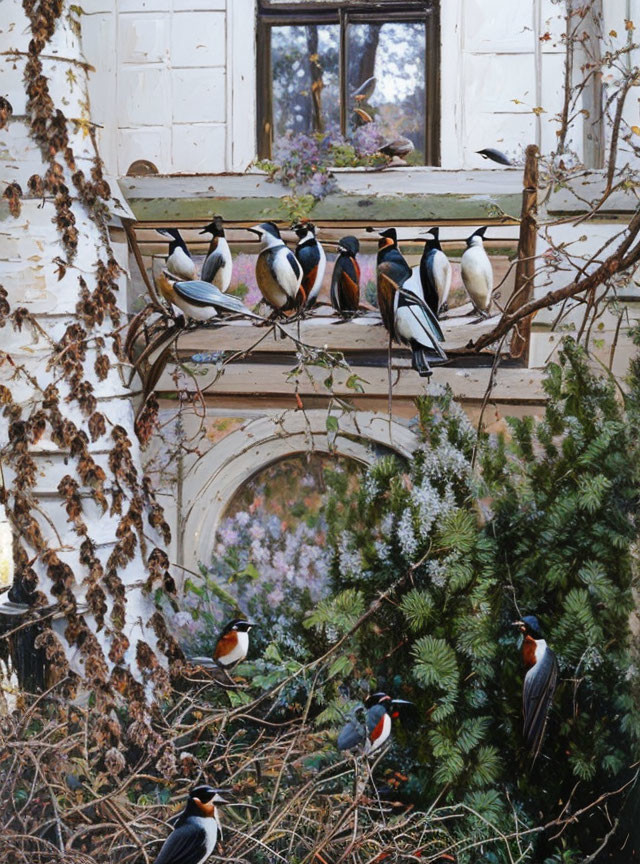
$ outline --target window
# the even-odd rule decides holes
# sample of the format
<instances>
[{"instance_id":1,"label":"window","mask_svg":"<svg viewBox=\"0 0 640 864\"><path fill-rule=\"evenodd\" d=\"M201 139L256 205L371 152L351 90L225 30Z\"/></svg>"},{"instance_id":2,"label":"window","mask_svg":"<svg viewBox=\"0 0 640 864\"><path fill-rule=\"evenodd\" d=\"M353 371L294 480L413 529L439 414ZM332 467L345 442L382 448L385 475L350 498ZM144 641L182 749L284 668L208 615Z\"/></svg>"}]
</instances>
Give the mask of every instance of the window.
<instances>
[{"instance_id":1,"label":"window","mask_svg":"<svg viewBox=\"0 0 640 864\"><path fill-rule=\"evenodd\" d=\"M289 132L319 133L332 132L351 138L359 127L372 121L383 140L390 141L400 136L410 138L415 148L406 161L415 164L439 165L439 28L437 3L433 0L358 2L327 0L303 0L294 4L280 0L259 0L258 45L258 151L261 158L270 158L279 139Z\"/></svg>"}]
</instances>

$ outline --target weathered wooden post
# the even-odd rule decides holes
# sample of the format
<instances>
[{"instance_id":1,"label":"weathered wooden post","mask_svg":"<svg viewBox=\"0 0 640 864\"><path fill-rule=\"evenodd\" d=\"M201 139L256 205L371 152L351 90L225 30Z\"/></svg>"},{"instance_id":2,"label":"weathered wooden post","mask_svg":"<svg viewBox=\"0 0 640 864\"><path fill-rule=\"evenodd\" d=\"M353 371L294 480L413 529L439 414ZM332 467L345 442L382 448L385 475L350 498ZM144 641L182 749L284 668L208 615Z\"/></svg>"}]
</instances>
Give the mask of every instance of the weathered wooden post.
<instances>
[{"instance_id":1,"label":"weathered wooden post","mask_svg":"<svg viewBox=\"0 0 640 864\"><path fill-rule=\"evenodd\" d=\"M536 261L538 182L538 162L539 152L536 145L529 145L526 149L526 153L523 182L523 193L518 248L518 258L516 267L514 292L507 306L507 312L512 313L532 299ZM513 357L528 360L531 319L529 316L517 325L511 340L510 350Z\"/></svg>"}]
</instances>

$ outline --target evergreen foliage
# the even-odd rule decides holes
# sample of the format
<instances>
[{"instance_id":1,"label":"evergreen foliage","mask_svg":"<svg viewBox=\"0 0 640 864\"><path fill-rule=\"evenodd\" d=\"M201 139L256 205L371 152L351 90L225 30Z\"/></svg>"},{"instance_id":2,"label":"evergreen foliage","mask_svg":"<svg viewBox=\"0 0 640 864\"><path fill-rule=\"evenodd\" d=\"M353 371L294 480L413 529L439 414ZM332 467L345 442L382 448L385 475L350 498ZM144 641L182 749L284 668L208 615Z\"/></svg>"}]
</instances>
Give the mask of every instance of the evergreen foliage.
<instances>
[{"instance_id":1,"label":"evergreen foliage","mask_svg":"<svg viewBox=\"0 0 640 864\"><path fill-rule=\"evenodd\" d=\"M531 830L520 843L526 860L539 861L549 856L592 852L608 832L628 793L606 797L630 780L640 738L637 671L631 661L630 613L633 607L633 546L636 539L640 460L632 415L640 401L638 376L632 378L627 414L614 384L593 374L581 349L567 339L557 363L549 366L545 387L549 399L543 420L511 419L511 437L480 440L449 392L418 399L421 445L407 465L390 456L379 460L369 471L359 491L348 497L339 488L329 507L335 596L316 610L309 622L333 642L369 607L373 611L347 644L353 674L335 700L363 698L367 690L381 689L417 703L416 729L397 722L386 765L402 768L409 777L403 793L424 808L435 802L468 809L456 831L477 843L499 831ZM519 636L510 622L526 614L536 614L561 667L543 748L535 764L523 747L521 701L523 676ZM600 795L606 796L584 819L545 831L538 827L593 804ZM492 846L483 861L510 861L506 848ZM472 470L472 455L477 445L481 472ZM459 861L477 861L477 848Z\"/></svg>"}]
</instances>

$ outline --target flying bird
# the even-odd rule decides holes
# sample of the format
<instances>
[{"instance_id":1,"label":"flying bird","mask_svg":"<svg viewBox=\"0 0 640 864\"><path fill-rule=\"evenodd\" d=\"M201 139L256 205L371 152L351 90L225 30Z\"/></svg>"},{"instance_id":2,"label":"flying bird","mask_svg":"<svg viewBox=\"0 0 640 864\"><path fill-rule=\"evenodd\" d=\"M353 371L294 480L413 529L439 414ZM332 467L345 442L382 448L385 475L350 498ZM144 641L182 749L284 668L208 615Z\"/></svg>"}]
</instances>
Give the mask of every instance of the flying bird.
<instances>
[{"instance_id":1,"label":"flying bird","mask_svg":"<svg viewBox=\"0 0 640 864\"><path fill-rule=\"evenodd\" d=\"M261 321L265 320L247 308L238 297L226 294L210 283L200 280L176 281L165 271L156 278L156 282L165 300L177 307L189 318L199 321L209 321L225 313L241 315Z\"/></svg>"},{"instance_id":2,"label":"flying bird","mask_svg":"<svg viewBox=\"0 0 640 864\"><path fill-rule=\"evenodd\" d=\"M461 275L464 286L477 312L484 317L488 317L493 289L493 272L490 260L485 250L483 239L487 226L482 226L469 236L466 241L467 247L461 258Z\"/></svg>"},{"instance_id":3,"label":"flying bird","mask_svg":"<svg viewBox=\"0 0 640 864\"><path fill-rule=\"evenodd\" d=\"M256 625L243 618L235 618L226 624L219 636L213 654L213 658L207 657L196 657L190 658L193 663L206 667L218 666L229 669L243 661L247 656L249 648L249 631Z\"/></svg>"},{"instance_id":4,"label":"flying bird","mask_svg":"<svg viewBox=\"0 0 640 864\"><path fill-rule=\"evenodd\" d=\"M295 225L293 229L299 239L295 252L295 256L302 268L303 274L301 284L301 289L305 295L305 307L309 308L314 305L321 289L326 267L326 253L316 237L316 227L310 222L303 222Z\"/></svg>"},{"instance_id":5,"label":"flying bird","mask_svg":"<svg viewBox=\"0 0 640 864\"><path fill-rule=\"evenodd\" d=\"M512 623L524 634L522 649L523 662L527 670L525 675L523 689L523 735L534 760L540 751L549 710L557 684L558 672L558 663L555 654L548 646L542 635L538 619L532 614Z\"/></svg>"},{"instance_id":6,"label":"flying bird","mask_svg":"<svg viewBox=\"0 0 640 864\"><path fill-rule=\"evenodd\" d=\"M494 148L485 148L476 152L477 154L482 156L482 158L490 160L500 164L512 166L513 163L503 152Z\"/></svg>"},{"instance_id":7,"label":"flying bird","mask_svg":"<svg viewBox=\"0 0 640 864\"><path fill-rule=\"evenodd\" d=\"M439 227L433 227L427 233L432 235L425 244L420 263L420 279L423 291L424 300L435 315L439 316L441 312L445 311L451 286L452 276L451 264L442 249L439 239Z\"/></svg>"},{"instance_id":8,"label":"flying bird","mask_svg":"<svg viewBox=\"0 0 640 864\"><path fill-rule=\"evenodd\" d=\"M436 317L423 299L419 268L414 273L398 249L396 229L392 228L381 231L377 259L377 285L378 305L382 320L392 339L411 348L412 356L412 366L422 378L433 374L428 360L435 355L443 361L448 358L439 343L445 339Z\"/></svg>"},{"instance_id":9,"label":"flying bird","mask_svg":"<svg viewBox=\"0 0 640 864\"><path fill-rule=\"evenodd\" d=\"M264 222L247 230L259 236L262 247L256 263L256 278L258 286L265 300L276 313L298 309L304 301L306 295L301 289L301 282L303 274L302 268L295 256L282 241L279 230L274 222Z\"/></svg>"},{"instance_id":10,"label":"flying bird","mask_svg":"<svg viewBox=\"0 0 640 864\"><path fill-rule=\"evenodd\" d=\"M364 706L358 706L351 714L349 719L338 735L337 744L338 749L346 751L359 750L365 755L369 755L379 749L390 737L392 726L392 718L399 716L398 708L403 705L412 705L410 701L399 699L393 699L384 692L376 692L366 700L366 712Z\"/></svg>"},{"instance_id":11,"label":"flying bird","mask_svg":"<svg viewBox=\"0 0 640 864\"><path fill-rule=\"evenodd\" d=\"M338 244L338 256L333 268L330 296L332 306L340 315L346 315L358 311L360 288L359 290L360 274L360 269L357 259L357 255L359 251L359 240L354 236L349 235L342 238Z\"/></svg>"},{"instance_id":12,"label":"flying bird","mask_svg":"<svg viewBox=\"0 0 640 864\"><path fill-rule=\"evenodd\" d=\"M200 231L201 234L210 233L212 237L206 257L202 267L201 276L202 281L211 283L223 292L227 291L231 282L233 262L231 252L225 234L222 216L216 215L210 224Z\"/></svg>"},{"instance_id":13,"label":"flying bird","mask_svg":"<svg viewBox=\"0 0 640 864\"><path fill-rule=\"evenodd\" d=\"M219 819L218 806L230 803L223 795L229 794L224 790L216 789L208 785L201 785L194 788L190 793L184 809L175 823L174 829L165 841L154 864L204 864L214 851L222 832Z\"/></svg>"},{"instance_id":14,"label":"flying bird","mask_svg":"<svg viewBox=\"0 0 640 864\"><path fill-rule=\"evenodd\" d=\"M185 280L196 279L196 268L191 255L178 229L174 228L161 228L156 231L162 235L171 238L169 245L169 252L166 262L166 266L169 272L178 279Z\"/></svg>"}]
</instances>

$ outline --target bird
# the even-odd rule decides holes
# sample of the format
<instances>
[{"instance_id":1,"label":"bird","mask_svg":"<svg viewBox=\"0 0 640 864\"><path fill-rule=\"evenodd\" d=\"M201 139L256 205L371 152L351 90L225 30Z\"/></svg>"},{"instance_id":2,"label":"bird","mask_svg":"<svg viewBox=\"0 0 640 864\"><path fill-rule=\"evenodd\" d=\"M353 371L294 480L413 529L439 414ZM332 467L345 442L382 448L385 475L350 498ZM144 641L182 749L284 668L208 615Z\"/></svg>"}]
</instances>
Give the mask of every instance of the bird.
<instances>
[{"instance_id":1,"label":"bird","mask_svg":"<svg viewBox=\"0 0 640 864\"><path fill-rule=\"evenodd\" d=\"M233 314L238 314L261 321L265 320L247 308L238 297L226 294L210 283L201 280L175 281L167 271L163 271L155 280L165 300L177 307L189 318L199 321L209 321L225 312Z\"/></svg>"},{"instance_id":2,"label":"bird","mask_svg":"<svg viewBox=\"0 0 640 864\"><path fill-rule=\"evenodd\" d=\"M353 114L354 124L357 127L363 126L373 122L373 118L371 114L362 108L358 107L353 110Z\"/></svg>"},{"instance_id":3,"label":"bird","mask_svg":"<svg viewBox=\"0 0 640 864\"><path fill-rule=\"evenodd\" d=\"M398 136L397 138L384 144L379 149L380 152L391 157L396 157L403 159L415 149L412 140L404 136Z\"/></svg>"},{"instance_id":4,"label":"bird","mask_svg":"<svg viewBox=\"0 0 640 864\"><path fill-rule=\"evenodd\" d=\"M392 723L392 718L399 717L398 706L414 704L406 700L393 699L384 692L376 692L369 697L364 706L357 706L351 714L349 719L338 735L337 744L338 749L348 751L359 750L365 755L370 755L380 748L388 739L391 733Z\"/></svg>"},{"instance_id":5,"label":"bird","mask_svg":"<svg viewBox=\"0 0 640 864\"><path fill-rule=\"evenodd\" d=\"M248 229L246 229L260 237L262 247L256 263L256 278L258 286L265 300L276 313L298 309L307 297L301 287L303 273L302 268L295 256L282 241L279 230L274 222L265 222Z\"/></svg>"},{"instance_id":6,"label":"bird","mask_svg":"<svg viewBox=\"0 0 640 864\"><path fill-rule=\"evenodd\" d=\"M483 226L469 236L466 241L467 247L461 258L461 273L464 286L477 312L484 317L488 316L493 288L493 272L491 262L484 248L483 238L487 227Z\"/></svg>"},{"instance_id":7,"label":"bird","mask_svg":"<svg viewBox=\"0 0 640 864\"><path fill-rule=\"evenodd\" d=\"M446 309L447 302L451 286L452 276L452 271L450 263L441 246L439 239L439 227L432 227L427 233L433 235L425 244L419 267L421 284L425 301L437 317Z\"/></svg>"},{"instance_id":8,"label":"bird","mask_svg":"<svg viewBox=\"0 0 640 864\"><path fill-rule=\"evenodd\" d=\"M414 273L398 249L396 229L392 228L381 231L377 259L377 287L378 305L382 320L392 339L411 348L413 367L421 377L428 377L433 373L429 363L429 356L435 354L444 361L448 358L439 344L444 338L436 317L423 299L419 268Z\"/></svg>"},{"instance_id":9,"label":"bird","mask_svg":"<svg viewBox=\"0 0 640 864\"><path fill-rule=\"evenodd\" d=\"M222 795L229 795L225 790L214 788L208 785L200 785L191 790L184 809L176 820L173 830L166 839L154 864L204 864L213 852L222 833L219 819L218 806L231 803Z\"/></svg>"},{"instance_id":10,"label":"bird","mask_svg":"<svg viewBox=\"0 0 640 864\"><path fill-rule=\"evenodd\" d=\"M527 670L525 675L523 689L523 734L534 761L540 750L544 734L548 712L557 685L558 671L558 662L555 654L548 646L542 635L540 625L536 616L528 615L512 623L524 636L522 647L523 662Z\"/></svg>"},{"instance_id":11,"label":"bird","mask_svg":"<svg viewBox=\"0 0 640 864\"><path fill-rule=\"evenodd\" d=\"M494 148L483 148L482 150L476 151L477 154L482 156L483 159L487 159L503 165L513 165L513 162L502 152Z\"/></svg>"},{"instance_id":12,"label":"bird","mask_svg":"<svg viewBox=\"0 0 640 864\"><path fill-rule=\"evenodd\" d=\"M294 225L293 229L299 239L295 252L295 256L302 268L303 273L301 287L306 296L305 303L306 308L312 307L315 303L322 286L326 265L326 253L316 237L316 229L313 223L307 221Z\"/></svg>"},{"instance_id":13,"label":"bird","mask_svg":"<svg viewBox=\"0 0 640 864\"><path fill-rule=\"evenodd\" d=\"M357 259L357 255L359 251L359 241L355 236L349 235L340 239L337 247L339 253L333 268L330 295L331 303L334 309L341 315L352 313L358 311L359 299L360 268Z\"/></svg>"},{"instance_id":14,"label":"bird","mask_svg":"<svg viewBox=\"0 0 640 864\"><path fill-rule=\"evenodd\" d=\"M368 100L372 96L376 86L377 80L375 76L373 76L366 79L352 94L352 96L356 102L363 102Z\"/></svg>"},{"instance_id":15,"label":"bird","mask_svg":"<svg viewBox=\"0 0 640 864\"><path fill-rule=\"evenodd\" d=\"M157 232L172 239L169 245L169 254L166 260L166 267L171 274L181 280L188 280L195 279L197 275L195 264L183 238L182 237L179 230L175 228L159 228Z\"/></svg>"},{"instance_id":16,"label":"bird","mask_svg":"<svg viewBox=\"0 0 640 864\"><path fill-rule=\"evenodd\" d=\"M222 292L226 292L230 286L233 266L231 251L225 236L225 231L222 216L216 215L211 223L201 230L200 234L210 233L212 237L207 255L202 266L201 279L214 285Z\"/></svg>"},{"instance_id":17,"label":"bird","mask_svg":"<svg viewBox=\"0 0 640 864\"><path fill-rule=\"evenodd\" d=\"M225 625L218 638L213 654L213 658L207 657L196 657L190 658L193 663L206 667L219 666L228 669L240 663L246 658L249 648L249 634L251 629L257 625L244 618L234 618Z\"/></svg>"}]
</instances>

